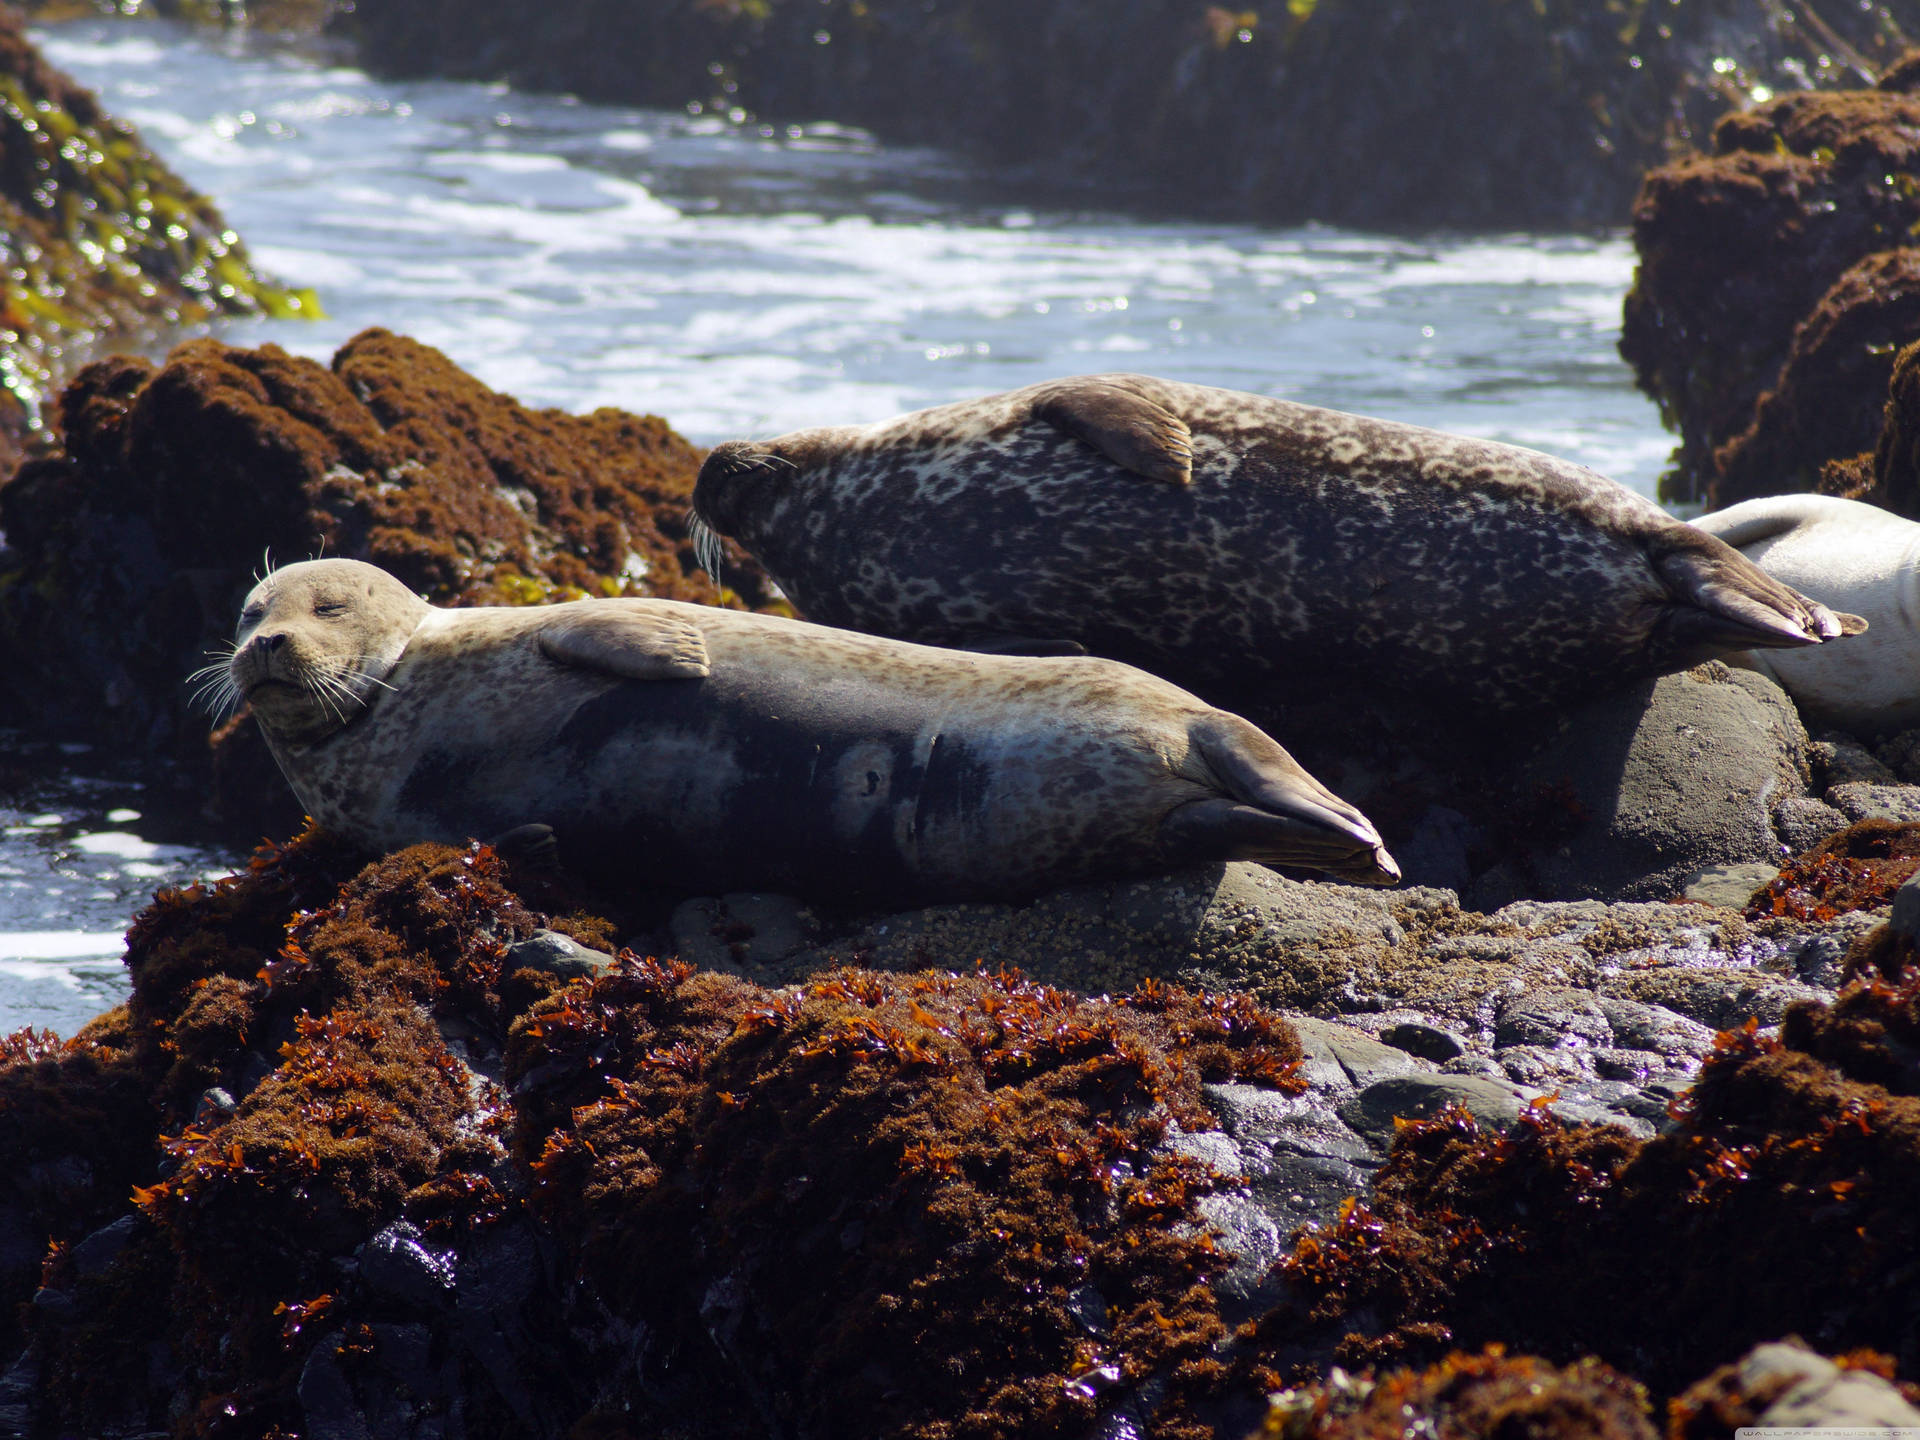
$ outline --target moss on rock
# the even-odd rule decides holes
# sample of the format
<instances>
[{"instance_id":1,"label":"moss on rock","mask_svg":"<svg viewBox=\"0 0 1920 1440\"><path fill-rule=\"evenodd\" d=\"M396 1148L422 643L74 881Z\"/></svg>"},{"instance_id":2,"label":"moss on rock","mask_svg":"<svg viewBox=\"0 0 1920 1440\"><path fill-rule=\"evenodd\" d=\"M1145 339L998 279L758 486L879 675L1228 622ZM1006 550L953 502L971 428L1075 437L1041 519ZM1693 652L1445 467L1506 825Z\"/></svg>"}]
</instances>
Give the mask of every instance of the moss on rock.
<instances>
[{"instance_id":1,"label":"moss on rock","mask_svg":"<svg viewBox=\"0 0 1920 1440\"><path fill-rule=\"evenodd\" d=\"M319 312L312 293L281 289L255 273L240 241L213 207L148 150L131 127L106 113L95 96L45 61L26 36L20 14L0 7L0 391L0 474L12 468L52 386L102 337L191 322L216 314L300 315Z\"/></svg>"},{"instance_id":2,"label":"moss on rock","mask_svg":"<svg viewBox=\"0 0 1920 1440\"><path fill-rule=\"evenodd\" d=\"M1871 447L1894 348L1911 339L1920 311L1920 274L1907 247L1920 221L1920 99L1905 89L1896 65L1889 88L1794 95L1725 117L1713 131L1713 152L1678 160L1646 174L1633 211L1639 269L1625 306L1621 351L1681 439L1662 493L1671 500L1706 499L1711 506L1816 483L1822 465Z\"/></svg>"}]
</instances>

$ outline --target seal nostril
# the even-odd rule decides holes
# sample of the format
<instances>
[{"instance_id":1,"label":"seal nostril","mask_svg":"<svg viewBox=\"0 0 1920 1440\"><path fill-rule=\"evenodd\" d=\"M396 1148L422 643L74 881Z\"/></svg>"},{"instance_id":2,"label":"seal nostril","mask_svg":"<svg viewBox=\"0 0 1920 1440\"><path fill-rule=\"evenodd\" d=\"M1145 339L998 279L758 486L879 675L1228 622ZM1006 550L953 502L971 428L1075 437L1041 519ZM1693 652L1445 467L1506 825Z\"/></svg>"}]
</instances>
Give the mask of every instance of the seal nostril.
<instances>
[{"instance_id":1,"label":"seal nostril","mask_svg":"<svg viewBox=\"0 0 1920 1440\"><path fill-rule=\"evenodd\" d=\"M284 645L287 637L284 631L257 637L257 643L265 650L269 652L276 651Z\"/></svg>"}]
</instances>

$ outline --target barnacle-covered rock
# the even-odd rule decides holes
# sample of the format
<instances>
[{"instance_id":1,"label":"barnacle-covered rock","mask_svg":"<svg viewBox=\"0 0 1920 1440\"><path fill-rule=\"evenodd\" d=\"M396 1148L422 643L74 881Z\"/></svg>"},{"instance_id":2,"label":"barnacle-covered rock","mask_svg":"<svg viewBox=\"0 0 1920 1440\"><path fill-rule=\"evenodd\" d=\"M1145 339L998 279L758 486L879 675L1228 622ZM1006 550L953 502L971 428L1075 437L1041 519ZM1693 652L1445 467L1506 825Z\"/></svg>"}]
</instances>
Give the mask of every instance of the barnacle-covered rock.
<instances>
[{"instance_id":1,"label":"barnacle-covered rock","mask_svg":"<svg viewBox=\"0 0 1920 1440\"><path fill-rule=\"evenodd\" d=\"M1502 1134L1457 1110L1403 1128L1372 1191L1326 1228L1304 1234L1282 1264L1291 1298L1259 1322L1258 1345L1298 1363L1428 1363L1450 1347L1517 1339L1552 1361L1594 1354L1666 1396L1757 1342L1796 1333L1823 1350L1882 1349L1907 1374L1920 1362L1920 1341L1903 1278L1920 1250L1920 1225L1904 1198L1920 1179L1920 1074L1912 1061L1920 1027L1920 973L1909 971L1899 983L1858 982L1832 1003L1791 1006L1775 1039L1750 1024L1722 1034L1667 1134L1641 1141L1616 1128L1564 1123L1542 1099Z\"/></svg>"}]
</instances>

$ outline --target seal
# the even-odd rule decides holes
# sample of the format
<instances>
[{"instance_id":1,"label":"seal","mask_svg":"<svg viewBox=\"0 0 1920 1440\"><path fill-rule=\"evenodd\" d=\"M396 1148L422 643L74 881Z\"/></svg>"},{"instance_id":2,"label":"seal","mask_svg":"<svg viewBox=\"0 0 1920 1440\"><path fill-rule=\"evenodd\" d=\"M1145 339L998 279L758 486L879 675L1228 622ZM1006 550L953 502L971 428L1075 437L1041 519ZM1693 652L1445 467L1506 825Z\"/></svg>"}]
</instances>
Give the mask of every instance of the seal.
<instances>
[{"instance_id":1,"label":"seal","mask_svg":"<svg viewBox=\"0 0 1920 1440\"><path fill-rule=\"evenodd\" d=\"M991 656L944 651L779 618L658 600L590 599L547 607L434 608L375 566L338 558L289 565L267 576L245 600L227 673L234 698L245 697L292 788L315 821L372 850L551 827L566 864L607 883L707 893L756 889L891 905L1030 895L1079 881L1232 858L1323 870L1360 883L1391 884L1399 873L1367 818L1319 784L1262 730L1151 676L1107 660Z\"/></svg>"},{"instance_id":2,"label":"seal","mask_svg":"<svg viewBox=\"0 0 1920 1440\"><path fill-rule=\"evenodd\" d=\"M742 543L812 620L929 643L1020 650L1077 646L1144 667L1224 703L1281 703L1304 693L1335 696L1349 709L1378 702L1506 711L1549 705L1756 646L1809 647L1861 628L1763 574L1733 550L1597 473L1534 451L1247 394L1121 373L1070 378L861 426L801 430L763 443L723 443L703 463L693 501L699 522Z\"/></svg>"},{"instance_id":3,"label":"seal","mask_svg":"<svg viewBox=\"0 0 1920 1440\"><path fill-rule=\"evenodd\" d=\"M1748 501L1696 519L1693 524L1733 546L1775 579L1866 617L1871 627L1863 638L1844 646L1805 651L1754 652L1745 658L1752 667L1775 678L1810 717L1858 733L1880 733L1920 725L1920 525L1871 504L1816 494L1791 494Z\"/></svg>"}]
</instances>

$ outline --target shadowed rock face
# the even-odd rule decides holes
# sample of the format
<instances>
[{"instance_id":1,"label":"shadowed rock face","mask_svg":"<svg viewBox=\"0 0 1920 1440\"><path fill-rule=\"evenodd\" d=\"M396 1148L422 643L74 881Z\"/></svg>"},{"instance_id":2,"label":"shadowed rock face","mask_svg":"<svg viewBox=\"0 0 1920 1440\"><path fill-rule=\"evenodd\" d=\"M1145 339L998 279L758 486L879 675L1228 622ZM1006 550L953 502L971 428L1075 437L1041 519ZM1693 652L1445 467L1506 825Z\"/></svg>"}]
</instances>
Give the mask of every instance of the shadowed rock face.
<instances>
[{"instance_id":1,"label":"shadowed rock face","mask_svg":"<svg viewBox=\"0 0 1920 1440\"><path fill-rule=\"evenodd\" d=\"M60 397L60 450L26 465L0 491L0 650L14 679L0 705L0 723L44 727L182 765L195 780L209 774L205 718L192 710L185 678L228 642L243 598L261 564L324 554L369 560L441 603L534 604L586 595L643 595L712 603L723 598L696 568L686 534L687 500L700 454L659 419L603 410L584 416L529 409L488 389L426 346L376 329L355 337L327 367L268 346L251 351L200 339L178 348L163 366L119 356L88 366ZM251 807L246 833L259 834L261 798L284 790L246 720L223 731L212 766ZM756 567L739 555L740 604L769 603Z\"/></svg>"},{"instance_id":2,"label":"shadowed rock face","mask_svg":"<svg viewBox=\"0 0 1920 1440\"><path fill-rule=\"evenodd\" d=\"M1182 211L1369 225L1546 226L1620 222L1639 174L1758 82L1783 91L1845 72L1862 50L1884 64L1889 36L1920 31L1920 8L1909 1L1836 11L1825 36L1796 24L1790 8L1767 0L1718 0L1682 6L1596 6L1581 0L1470 0L1443 10L1411 0L1375 5L1329 0L1251 7L1158 1L1055 0L1042 6L970 0L930 8L916 0L726 0L708 5L571 0L533 10L501 0L361 0L346 21L369 64L395 71L486 78L613 101L751 114L769 122L827 119L868 125L887 138L961 148L1057 184L1083 181L1110 202L1177 203Z\"/></svg>"}]
</instances>

